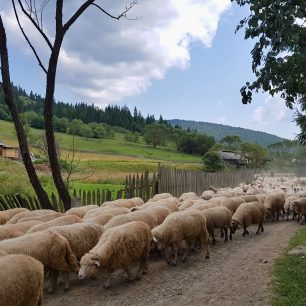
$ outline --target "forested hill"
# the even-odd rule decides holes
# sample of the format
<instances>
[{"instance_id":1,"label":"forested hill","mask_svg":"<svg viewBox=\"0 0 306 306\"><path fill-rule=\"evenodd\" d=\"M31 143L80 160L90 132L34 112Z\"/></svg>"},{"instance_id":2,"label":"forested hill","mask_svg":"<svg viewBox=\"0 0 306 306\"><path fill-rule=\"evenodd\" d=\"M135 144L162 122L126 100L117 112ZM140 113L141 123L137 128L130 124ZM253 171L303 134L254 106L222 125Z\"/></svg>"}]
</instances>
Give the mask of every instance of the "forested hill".
<instances>
[{"instance_id":1,"label":"forested hill","mask_svg":"<svg viewBox=\"0 0 306 306\"><path fill-rule=\"evenodd\" d=\"M248 129L213 123L205 122L194 121L175 119L171 120L166 120L172 125L178 125L185 129L196 130L200 133L205 133L211 135L215 137L217 141L228 135L238 135L241 139L243 141L256 143L267 146L273 143L279 142L284 139L274 135L263 132Z\"/></svg>"}]
</instances>

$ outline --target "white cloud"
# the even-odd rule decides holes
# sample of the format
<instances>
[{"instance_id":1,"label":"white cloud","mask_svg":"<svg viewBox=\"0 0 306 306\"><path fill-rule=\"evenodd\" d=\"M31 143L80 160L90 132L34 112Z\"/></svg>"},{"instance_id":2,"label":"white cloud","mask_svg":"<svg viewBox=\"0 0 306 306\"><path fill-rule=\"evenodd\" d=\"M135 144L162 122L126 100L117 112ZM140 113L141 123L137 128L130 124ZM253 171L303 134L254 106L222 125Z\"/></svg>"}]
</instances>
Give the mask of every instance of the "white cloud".
<instances>
[{"instance_id":1,"label":"white cloud","mask_svg":"<svg viewBox=\"0 0 306 306\"><path fill-rule=\"evenodd\" d=\"M151 84L152 80L164 78L168 70L173 68L186 69L190 61L190 50L194 42L199 42L206 47L211 47L221 16L230 6L230 0L208 0L204 1L194 0L172 0L164 1L160 0L150 1L144 0L130 12L130 17L141 16L138 20L123 20L117 21L109 18L93 7L89 8L70 29L65 39L60 58L57 83L66 88L78 101L82 100L102 105L109 102L118 101L125 97L137 95L146 91ZM11 4L4 4L4 18L10 38L13 44L23 48L25 43L20 34L12 13ZM36 41L43 59L46 59L48 48L42 49L43 42L29 24L22 18L23 25L30 35ZM46 19L44 27L52 35L54 28L53 20L54 10L52 2L45 12ZM106 8L115 15L123 9L128 2L116 0L106 4ZM73 11L83 2L79 0L71 2L64 2L65 9L63 17L71 16Z\"/></svg>"},{"instance_id":2,"label":"white cloud","mask_svg":"<svg viewBox=\"0 0 306 306\"><path fill-rule=\"evenodd\" d=\"M292 111L285 106L284 100L279 97L281 96L276 96L272 97L268 95L264 101L263 105L257 106L252 115L252 120L253 122L261 125L265 125L271 122L271 121L276 122L274 121L279 122L284 121L288 122L292 116Z\"/></svg>"}]
</instances>

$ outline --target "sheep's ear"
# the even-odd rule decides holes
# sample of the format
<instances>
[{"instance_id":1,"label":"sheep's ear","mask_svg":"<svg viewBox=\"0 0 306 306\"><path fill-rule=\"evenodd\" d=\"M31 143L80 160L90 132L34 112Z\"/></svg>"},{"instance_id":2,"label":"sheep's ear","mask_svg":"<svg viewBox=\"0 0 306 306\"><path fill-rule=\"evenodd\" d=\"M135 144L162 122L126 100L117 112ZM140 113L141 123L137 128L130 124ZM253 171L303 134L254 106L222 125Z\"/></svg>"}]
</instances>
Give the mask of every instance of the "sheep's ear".
<instances>
[{"instance_id":1,"label":"sheep's ear","mask_svg":"<svg viewBox=\"0 0 306 306\"><path fill-rule=\"evenodd\" d=\"M97 260L95 260L94 263L96 266L96 267L100 267L101 265L99 261Z\"/></svg>"},{"instance_id":2,"label":"sheep's ear","mask_svg":"<svg viewBox=\"0 0 306 306\"><path fill-rule=\"evenodd\" d=\"M157 240L153 235L153 242L155 242L156 244Z\"/></svg>"}]
</instances>

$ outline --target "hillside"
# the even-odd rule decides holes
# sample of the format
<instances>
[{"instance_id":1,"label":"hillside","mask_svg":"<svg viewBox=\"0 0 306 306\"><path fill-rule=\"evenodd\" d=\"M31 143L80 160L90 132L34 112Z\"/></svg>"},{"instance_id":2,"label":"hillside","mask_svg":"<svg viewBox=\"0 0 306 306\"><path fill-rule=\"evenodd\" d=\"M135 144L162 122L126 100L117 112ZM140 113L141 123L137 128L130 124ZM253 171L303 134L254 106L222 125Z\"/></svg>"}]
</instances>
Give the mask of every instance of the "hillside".
<instances>
[{"instance_id":1,"label":"hillside","mask_svg":"<svg viewBox=\"0 0 306 306\"><path fill-rule=\"evenodd\" d=\"M236 135L240 136L241 140L247 142L251 142L256 143L267 146L273 143L282 141L284 139L274 135L263 132L237 127L213 123L196 121L184 120L176 119L166 120L172 125L178 125L185 129L197 130L200 133L205 133L211 135L215 137L217 141L228 135Z\"/></svg>"}]
</instances>

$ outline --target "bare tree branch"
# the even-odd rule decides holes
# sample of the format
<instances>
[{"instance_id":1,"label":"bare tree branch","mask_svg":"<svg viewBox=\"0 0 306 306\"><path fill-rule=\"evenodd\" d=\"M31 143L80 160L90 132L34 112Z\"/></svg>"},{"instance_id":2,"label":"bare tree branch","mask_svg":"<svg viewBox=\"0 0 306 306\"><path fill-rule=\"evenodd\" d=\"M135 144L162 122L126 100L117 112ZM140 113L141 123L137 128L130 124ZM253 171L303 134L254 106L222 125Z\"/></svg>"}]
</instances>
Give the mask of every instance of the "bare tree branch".
<instances>
[{"instance_id":1,"label":"bare tree branch","mask_svg":"<svg viewBox=\"0 0 306 306\"><path fill-rule=\"evenodd\" d=\"M126 7L126 8L120 15L116 16L109 13L100 6L98 4L94 3L91 4L96 7L100 10L105 14L111 18L119 20L119 19L123 17L127 18L126 15L128 11L132 9L135 5L139 4L139 2L137 1L132 1L128 7ZM136 19L138 19L137 17Z\"/></svg>"},{"instance_id":2,"label":"bare tree branch","mask_svg":"<svg viewBox=\"0 0 306 306\"><path fill-rule=\"evenodd\" d=\"M17 0L20 6L22 11L29 19L38 31L42 36L51 50L52 52L53 48L53 47L48 37L47 36L40 27L35 21L32 16L32 15L28 13L26 9L24 7L21 0ZM14 6L15 6L14 2L16 1L12 0ZM33 12L33 10L30 11Z\"/></svg>"},{"instance_id":3,"label":"bare tree branch","mask_svg":"<svg viewBox=\"0 0 306 306\"><path fill-rule=\"evenodd\" d=\"M17 22L22 33L26 40L33 52L39 64L39 65L47 75L47 71L39 57L39 56L34 47L31 43L25 32L22 27L20 22L18 14L16 8L14 0L12 0L13 7Z\"/></svg>"}]
</instances>

